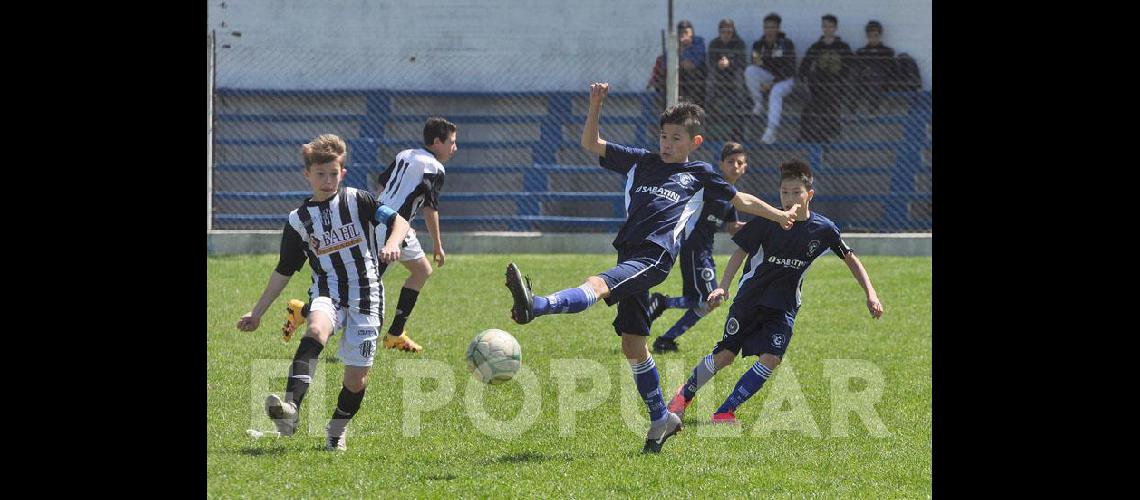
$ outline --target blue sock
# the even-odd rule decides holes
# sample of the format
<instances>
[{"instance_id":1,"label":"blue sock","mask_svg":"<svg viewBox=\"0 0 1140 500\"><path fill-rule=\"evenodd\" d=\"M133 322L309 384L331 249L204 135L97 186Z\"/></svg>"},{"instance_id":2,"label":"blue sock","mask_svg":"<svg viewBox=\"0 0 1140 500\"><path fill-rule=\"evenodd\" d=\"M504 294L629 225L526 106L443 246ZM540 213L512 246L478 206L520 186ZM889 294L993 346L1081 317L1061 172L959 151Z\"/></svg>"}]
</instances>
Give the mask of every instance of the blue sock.
<instances>
[{"instance_id":1,"label":"blue sock","mask_svg":"<svg viewBox=\"0 0 1140 500\"><path fill-rule=\"evenodd\" d=\"M691 308L662 336L666 338L675 338L680 336L693 326L704 314L697 308Z\"/></svg>"},{"instance_id":2,"label":"blue sock","mask_svg":"<svg viewBox=\"0 0 1140 500\"><path fill-rule=\"evenodd\" d=\"M772 372L764 365L757 361L754 366L743 374L736 385L733 391L716 411L716 413L721 413L734 411L738 407L746 401L754 394L759 391Z\"/></svg>"},{"instance_id":3,"label":"blue sock","mask_svg":"<svg viewBox=\"0 0 1140 500\"><path fill-rule=\"evenodd\" d=\"M597 301L597 296L592 287L586 283L579 287L562 290L551 295L534 297L534 311L535 315L576 313L585 310Z\"/></svg>"},{"instance_id":4,"label":"blue sock","mask_svg":"<svg viewBox=\"0 0 1140 500\"><path fill-rule=\"evenodd\" d=\"M688 308L692 307L692 300L687 297L667 297L665 300L665 308Z\"/></svg>"},{"instance_id":5,"label":"blue sock","mask_svg":"<svg viewBox=\"0 0 1140 500\"><path fill-rule=\"evenodd\" d=\"M651 421L658 421L664 418L667 413L665 402L661 392L659 374L651 355L647 360L641 363L630 362L637 389L647 406Z\"/></svg>"},{"instance_id":6,"label":"blue sock","mask_svg":"<svg viewBox=\"0 0 1140 500\"><path fill-rule=\"evenodd\" d=\"M692 374L684 386L682 393L685 400L688 401L692 400L698 390L713 377L716 373L713 354L709 354L694 368Z\"/></svg>"}]
</instances>

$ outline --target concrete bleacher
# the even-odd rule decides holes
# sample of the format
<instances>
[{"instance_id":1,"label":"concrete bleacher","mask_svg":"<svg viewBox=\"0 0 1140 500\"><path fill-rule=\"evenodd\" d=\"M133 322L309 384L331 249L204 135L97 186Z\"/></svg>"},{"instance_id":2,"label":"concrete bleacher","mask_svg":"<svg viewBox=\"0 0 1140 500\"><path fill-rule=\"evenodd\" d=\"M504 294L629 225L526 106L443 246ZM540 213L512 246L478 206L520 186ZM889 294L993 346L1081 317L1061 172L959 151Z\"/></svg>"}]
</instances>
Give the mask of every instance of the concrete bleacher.
<instances>
[{"instance_id":1,"label":"concrete bleacher","mask_svg":"<svg viewBox=\"0 0 1140 500\"><path fill-rule=\"evenodd\" d=\"M596 159L577 145L589 101L585 93L424 93L397 91L261 91L218 89L215 102L213 229L279 229L287 213L308 196L308 186L301 174L300 146L321 133L336 133L350 145L347 185L370 190L377 176L400 150L422 146L422 125L428 116L444 116L459 126L458 152L448 164L440 221L451 231L616 231L624 217L623 177L596 166ZM764 145L757 142L758 133L743 141L749 153L750 172L738 182L738 188L773 201L778 199L776 165L794 155L809 161L817 174L814 208L834 219L844 231L890 232L931 230L932 179L929 93L892 94L874 117L845 116L843 131L837 143L824 145L791 143L798 135L800 98L788 99L778 144ZM604 139L656 150L657 116L650 93L612 93L605 103L601 128ZM715 164L724 138L710 132L710 139L690 157ZM743 123L756 128L756 118L742 115Z\"/></svg>"}]
</instances>

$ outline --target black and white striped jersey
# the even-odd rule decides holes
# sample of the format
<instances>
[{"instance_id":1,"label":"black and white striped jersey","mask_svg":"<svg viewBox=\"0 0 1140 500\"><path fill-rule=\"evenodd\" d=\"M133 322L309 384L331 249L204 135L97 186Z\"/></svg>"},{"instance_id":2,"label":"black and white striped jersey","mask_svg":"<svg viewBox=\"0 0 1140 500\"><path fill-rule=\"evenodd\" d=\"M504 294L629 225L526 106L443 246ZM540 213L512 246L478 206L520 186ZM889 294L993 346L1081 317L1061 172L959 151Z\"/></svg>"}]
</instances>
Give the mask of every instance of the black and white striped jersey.
<instances>
[{"instance_id":1,"label":"black and white striped jersey","mask_svg":"<svg viewBox=\"0 0 1140 500\"><path fill-rule=\"evenodd\" d=\"M372 193L343 186L335 195L324 202L314 202L311 197L290 213L283 231L277 272L288 277L300 269L307 260L312 270L312 285L309 291L309 301L319 297L329 297L336 304L361 314L381 318L383 310L383 286L380 278L387 266L378 260L378 241L381 246L396 215L390 210L388 220L377 221L377 213L380 205Z\"/></svg>"},{"instance_id":2,"label":"black and white striped jersey","mask_svg":"<svg viewBox=\"0 0 1140 500\"><path fill-rule=\"evenodd\" d=\"M422 148L402 150L379 178L377 190L380 202L394 209L402 216L410 222L424 204L438 211L438 198L444 183L445 169L432 153Z\"/></svg>"}]
</instances>

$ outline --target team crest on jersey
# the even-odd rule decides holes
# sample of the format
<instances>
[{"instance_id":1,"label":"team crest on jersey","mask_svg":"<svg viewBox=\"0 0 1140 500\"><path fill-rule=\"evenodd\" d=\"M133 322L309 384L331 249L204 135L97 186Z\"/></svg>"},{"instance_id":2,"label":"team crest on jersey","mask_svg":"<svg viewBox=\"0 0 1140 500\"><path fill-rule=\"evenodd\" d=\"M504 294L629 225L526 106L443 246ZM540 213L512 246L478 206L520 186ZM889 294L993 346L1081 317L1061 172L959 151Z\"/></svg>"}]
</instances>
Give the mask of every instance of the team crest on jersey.
<instances>
[{"instance_id":1,"label":"team crest on jersey","mask_svg":"<svg viewBox=\"0 0 1140 500\"><path fill-rule=\"evenodd\" d=\"M807 256L810 257L814 254L819 247L821 243L817 240L812 240L808 246Z\"/></svg>"},{"instance_id":2,"label":"team crest on jersey","mask_svg":"<svg viewBox=\"0 0 1140 500\"><path fill-rule=\"evenodd\" d=\"M351 224L335 228L320 235L315 233L309 235L309 246L313 253L319 256L338 251L363 242L363 236L354 224Z\"/></svg>"},{"instance_id":3,"label":"team crest on jersey","mask_svg":"<svg viewBox=\"0 0 1140 500\"><path fill-rule=\"evenodd\" d=\"M331 218L331 210L327 207L322 207L320 211L321 219L323 227L328 227L332 225Z\"/></svg>"},{"instance_id":4,"label":"team crest on jersey","mask_svg":"<svg viewBox=\"0 0 1140 500\"><path fill-rule=\"evenodd\" d=\"M711 281L715 279L715 272L711 269L705 268L701 270L701 276L703 280L707 281Z\"/></svg>"},{"instance_id":5,"label":"team crest on jersey","mask_svg":"<svg viewBox=\"0 0 1140 500\"><path fill-rule=\"evenodd\" d=\"M781 334L776 334L771 337L771 342L772 346L778 348L783 346L785 342L785 337Z\"/></svg>"},{"instance_id":6,"label":"team crest on jersey","mask_svg":"<svg viewBox=\"0 0 1140 500\"><path fill-rule=\"evenodd\" d=\"M675 174L669 178L686 189L692 186L696 182L696 178L692 175L688 173L683 172L681 173Z\"/></svg>"},{"instance_id":7,"label":"team crest on jersey","mask_svg":"<svg viewBox=\"0 0 1140 500\"><path fill-rule=\"evenodd\" d=\"M739 328L739 324L738 320L734 317L730 317L726 325L726 335L730 336L734 335L738 332Z\"/></svg>"}]
</instances>

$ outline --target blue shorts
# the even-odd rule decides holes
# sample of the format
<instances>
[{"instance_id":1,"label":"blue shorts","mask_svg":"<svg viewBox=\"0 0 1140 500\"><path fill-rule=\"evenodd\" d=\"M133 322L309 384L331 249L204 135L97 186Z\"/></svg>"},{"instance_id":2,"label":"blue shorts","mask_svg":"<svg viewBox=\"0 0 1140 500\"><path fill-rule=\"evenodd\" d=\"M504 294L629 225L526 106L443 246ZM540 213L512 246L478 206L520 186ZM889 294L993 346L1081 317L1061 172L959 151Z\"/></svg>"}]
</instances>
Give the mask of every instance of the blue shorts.
<instances>
[{"instance_id":1,"label":"blue shorts","mask_svg":"<svg viewBox=\"0 0 1140 500\"><path fill-rule=\"evenodd\" d=\"M723 336L713 349L714 354L726 349L736 353L743 351L744 356L760 355L766 353L783 357L792 337L794 321L797 312L761 306L736 306L740 303L734 303L730 309Z\"/></svg>"},{"instance_id":2,"label":"blue shorts","mask_svg":"<svg viewBox=\"0 0 1140 500\"><path fill-rule=\"evenodd\" d=\"M717 288L716 271L711 248L689 248L683 245L680 251L680 267L683 283L683 296L701 302L705 302L709 295Z\"/></svg>"},{"instance_id":3,"label":"blue shorts","mask_svg":"<svg viewBox=\"0 0 1140 500\"><path fill-rule=\"evenodd\" d=\"M663 248L651 242L634 247L623 246L618 252L618 264L614 267L597 275L606 282L610 295L604 300L608 306L618 305L617 316L613 323L616 334L629 333L648 336L650 331L649 308L649 289L663 282L674 263L673 257Z\"/></svg>"}]
</instances>

